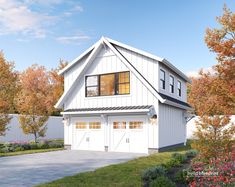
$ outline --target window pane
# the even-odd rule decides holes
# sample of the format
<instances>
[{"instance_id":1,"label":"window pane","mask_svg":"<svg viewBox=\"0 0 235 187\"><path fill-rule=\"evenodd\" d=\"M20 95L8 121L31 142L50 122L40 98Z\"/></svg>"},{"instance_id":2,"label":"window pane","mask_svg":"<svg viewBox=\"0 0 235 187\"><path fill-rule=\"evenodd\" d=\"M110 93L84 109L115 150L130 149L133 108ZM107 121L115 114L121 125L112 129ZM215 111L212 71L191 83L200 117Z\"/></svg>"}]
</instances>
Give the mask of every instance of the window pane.
<instances>
[{"instance_id":1,"label":"window pane","mask_svg":"<svg viewBox=\"0 0 235 187\"><path fill-rule=\"evenodd\" d=\"M76 125L76 129L86 129L87 128L86 123L87 122L77 122Z\"/></svg>"},{"instance_id":2,"label":"window pane","mask_svg":"<svg viewBox=\"0 0 235 187\"><path fill-rule=\"evenodd\" d=\"M100 95L114 95L115 93L115 86L114 82L115 78L115 74L110 74L106 75L101 75L100 78Z\"/></svg>"},{"instance_id":3,"label":"window pane","mask_svg":"<svg viewBox=\"0 0 235 187\"><path fill-rule=\"evenodd\" d=\"M161 80L160 81L160 87L163 89L165 89L165 81Z\"/></svg>"},{"instance_id":4,"label":"window pane","mask_svg":"<svg viewBox=\"0 0 235 187\"><path fill-rule=\"evenodd\" d=\"M174 83L174 79L171 75L170 77L170 84L173 85Z\"/></svg>"},{"instance_id":5,"label":"window pane","mask_svg":"<svg viewBox=\"0 0 235 187\"><path fill-rule=\"evenodd\" d=\"M165 80L165 72L162 70L160 70L160 78L161 80Z\"/></svg>"},{"instance_id":6,"label":"window pane","mask_svg":"<svg viewBox=\"0 0 235 187\"><path fill-rule=\"evenodd\" d=\"M142 129L143 127L143 122L141 121L137 121L133 122L129 122L129 128L132 129Z\"/></svg>"},{"instance_id":7,"label":"window pane","mask_svg":"<svg viewBox=\"0 0 235 187\"><path fill-rule=\"evenodd\" d=\"M119 95L124 94L129 94L130 92L130 84L128 83L124 83L126 84L119 84L118 87L118 94L121 94Z\"/></svg>"},{"instance_id":8,"label":"window pane","mask_svg":"<svg viewBox=\"0 0 235 187\"><path fill-rule=\"evenodd\" d=\"M182 82L178 81L178 86L177 84L178 89L181 89L181 83Z\"/></svg>"},{"instance_id":9,"label":"window pane","mask_svg":"<svg viewBox=\"0 0 235 187\"><path fill-rule=\"evenodd\" d=\"M121 72L123 73L118 73L119 77L119 83L125 83L130 82L130 78L129 74L131 73L128 72Z\"/></svg>"},{"instance_id":10,"label":"window pane","mask_svg":"<svg viewBox=\"0 0 235 187\"><path fill-rule=\"evenodd\" d=\"M89 125L89 129L101 129L101 123L99 122L90 122Z\"/></svg>"},{"instance_id":11,"label":"window pane","mask_svg":"<svg viewBox=\"0 0 235 187\"><path fill-rule=\"evenodd\" d=\"M126 129L126 122L113 122L113 129Z\"/></svg>"},{"instance_id":12,"label":"window pane","mask_svg":"<svg viewBox=\"0 0 235 187\"><path fill-rule=\"evenodd\" d=\"M98 96L98 87L87 87L87 91L86 96L89 97L94 96Z\"/></svg>"},{"instance_id":13,"label":"window pane","mask_svg":"<svg viewBox=\"0 0 235 187\"><path fill-rule=\"evenodd\" d=\"M86 80L86 86L97 86L98 84L98 76L88 76Z\"/></svg>"}]
</instances>

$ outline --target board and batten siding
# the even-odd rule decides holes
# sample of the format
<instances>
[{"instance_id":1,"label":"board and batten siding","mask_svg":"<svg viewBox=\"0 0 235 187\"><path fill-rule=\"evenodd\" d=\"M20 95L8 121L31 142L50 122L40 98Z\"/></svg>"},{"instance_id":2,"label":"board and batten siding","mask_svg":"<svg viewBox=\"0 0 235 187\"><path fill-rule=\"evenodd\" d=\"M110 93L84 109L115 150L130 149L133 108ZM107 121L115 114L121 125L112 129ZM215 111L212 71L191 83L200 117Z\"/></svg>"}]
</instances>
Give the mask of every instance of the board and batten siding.
<instances>
[{"instance_id":1,"label":"board and batten siding","mask_svg":"<svg viewBox=\"0 0 235 187\"><path fill-rule=\"evenodd\" d=\"M167 105L159 103L159 107L158 114L159 118L158 119L158 134L159 138L158 142L159 142L158 148L160 148L185 142L186 138L186 121L184 117L184 113L185 111L181 109Z\"/></svg>"},{"instance_id":2,"label":"board and batten siding","mask_svg":"<svg viewBox=\"0 0 235 187\"><path fill-rule=\"evenodd\" d=\"M149 105L154 105L157 110L158 100L145 86L131 71L130 74L130 95L105 96L91 97L85 97L85 75L92 75L108 73L116 72L129 71L129 70L123 62L108 48L103 47L100 52L94 60L83 77L76 83L76 86L71 94L65 102L64 109L87 108L105 107L126 106Z\"/></svg>"},{"instance_id":3,"label":"board and batten siding","mask_svg":"<svg viewBox=\"0 0 235 187\"><path fill-rule=\"evenodd\" d=\"M71 86L77 77L78 73L79 75L84 66L84 64L90 53L89 53L83 57L83 58L79 60L79 62L74 65L74 66L64 73L64 91L67 91Z\"/></svg>"},{"instance_id":4,"label":"board and batten siding","mask_svg":"<svg viewBox=\"0 0 235 187\"><path fill-rule=\"evenodd\" d=\"M166 71L165 72L165 90L160 88L160 78L158 79L159 85L158 91L161 93L162 93L169 96L185 102L187 102L187 86L186 81L181 78L175 73L167 67L161 63L159 65L159 70L158 74L160 75L160 70ZM173 76L174 78L174 93L170 93L170 84L169 79L170 81L170 76ZM177 83L178 79L181 83L181 97L178 96L177 87Z\"/></svg>"},{"instance_id":5,"label":"board and batten siding","mask_svg":"<svg viewBox=\"0 0 235 187\"><path fill-rule=\"evenodd\" d=\"M122 53L125 58L144 76L144 78L146 78L148 82L156 88L158 88L158 81L159 77L158 76L159 62L153 59L149 58L145 56L121 47L117 47L117 50Z\"/></svg>"}]
</instances>

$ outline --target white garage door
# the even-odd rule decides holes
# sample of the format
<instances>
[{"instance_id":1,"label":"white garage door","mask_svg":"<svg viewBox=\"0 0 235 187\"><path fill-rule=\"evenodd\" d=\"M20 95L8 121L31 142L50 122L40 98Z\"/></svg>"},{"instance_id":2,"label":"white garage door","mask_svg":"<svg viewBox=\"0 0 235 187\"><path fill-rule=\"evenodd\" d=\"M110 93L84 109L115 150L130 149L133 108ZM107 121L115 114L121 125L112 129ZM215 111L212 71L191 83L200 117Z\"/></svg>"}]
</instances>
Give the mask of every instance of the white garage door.
<instances>
[{"instance_id":1,"label":"white garage door","mask_svg":"<svg viewBox=\"0 0 235 187\"><path fill-rule=\"evenodd\" d=\"M109 123L111 128L110 131L110 145L111 151L120 152L129 152L144 153L148 153L147 138L147 126L146 119L143 117L123 117L119 116L121 117L113 117L109 118Z\"/></svg>"},{"instance_id":2,"label":"white garage door","mask_svg":"<svg viewBox=\"0 0 235 187\"><path fill-rule=\"evenodd\" d=\"M102 123L101 122L100 118L75 118L73 122L73 127L74 125L73 131L74 129L73 137L74 135L73 140L72 149L83 150L92 150L103 151L104 149L104 127Z\"/></svg>"}]
</instances>

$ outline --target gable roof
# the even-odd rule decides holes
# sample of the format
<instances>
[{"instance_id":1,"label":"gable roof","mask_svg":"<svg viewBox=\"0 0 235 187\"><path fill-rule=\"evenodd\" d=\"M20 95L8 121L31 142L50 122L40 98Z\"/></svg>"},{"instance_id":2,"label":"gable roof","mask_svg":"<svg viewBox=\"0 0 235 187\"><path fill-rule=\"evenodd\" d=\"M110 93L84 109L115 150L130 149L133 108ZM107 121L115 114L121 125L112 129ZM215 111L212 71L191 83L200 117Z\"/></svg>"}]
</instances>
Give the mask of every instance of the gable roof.
<instances>
[{"instance_id":1,"label":"gable roof","mask_svg":"<svg viewBox=\"0 0 235 187\"><path fill-rule=\"evenodd\" d=\"M90 48L87 50L81 55L76 59L73 61L69 67L63 69L59 74L63 74L68 70L75 64L84 56L88 54L88 56L83 66L80 74L78 74L75 80L70 88L66 91L64 93L56 104L54 108L61 108L63 104L66 99L70 94L76 85L76 82L83 76L85 72L96 56L96 55L102 47L102 45L107 45L112 51L129 69L148 89L161 103L166 103L167 99L167 98L162 97L158 92L135 67L129 62L115 46L117 44L119 47L118 43L114 44L113 45L113 40L102 37L101 39ZM182 105L183 101L176 106L185 109L190 109L190 106L184 105L185 104ZM157 58L159 62L160 58L155 56L153 56L157 61ZM129 50L138 50L133 48L129 48ZM125 44L121 44L124 45L122 46L121 47L125 46ZM162 59L163 62L165 60L163 59ZM171 103L172 102L168 103L171 104Z\"/></svg>"},{"instance_id":2,"label":"gable roof","mask_svg":"<svg viewBox=\"0 0 235 187\"><path fill-rule=\"evenodd\" d=\"M162 63L166 66L171 69L182 78L187 82L191 83L191 80L183 73L166 59L157 56L141 50L130 46L114 40L106 37L102 37L99 41L89 48L83 53L78 57L75 59L67 66L59 72L59 75L62 75L77 63L78 63L81 58L86 55L93 50L95 45L102 39L104 39L110 43L111 44L115 44L112 46L118 46L122 48L127 49L134 52L139 54L157 61Z\"/></svg>"}]
</instances>

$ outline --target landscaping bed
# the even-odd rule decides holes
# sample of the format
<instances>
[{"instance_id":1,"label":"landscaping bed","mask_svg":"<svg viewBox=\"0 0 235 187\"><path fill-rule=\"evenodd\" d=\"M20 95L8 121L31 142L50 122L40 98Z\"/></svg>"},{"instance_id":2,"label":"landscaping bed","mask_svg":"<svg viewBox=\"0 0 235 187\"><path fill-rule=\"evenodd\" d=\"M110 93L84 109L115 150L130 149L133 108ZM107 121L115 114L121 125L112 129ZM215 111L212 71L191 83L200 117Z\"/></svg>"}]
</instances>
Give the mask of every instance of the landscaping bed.
<instances>
[{"instance_id":1,"label":"landscaping bed","mask_svg":"<svg viewBox=\"0 0 235 187\"><path fill-rule=\"evenodd\" d=\"M7 156L12 156L25 154L29 154L41 152L46 152L50 151L63 150L64 145L62 140L41 140L41 141L37 143L31 142L16 142L0 143L0 157Z\"/></svg>"}]
</instances>

